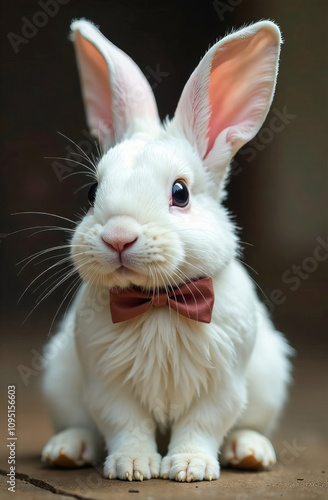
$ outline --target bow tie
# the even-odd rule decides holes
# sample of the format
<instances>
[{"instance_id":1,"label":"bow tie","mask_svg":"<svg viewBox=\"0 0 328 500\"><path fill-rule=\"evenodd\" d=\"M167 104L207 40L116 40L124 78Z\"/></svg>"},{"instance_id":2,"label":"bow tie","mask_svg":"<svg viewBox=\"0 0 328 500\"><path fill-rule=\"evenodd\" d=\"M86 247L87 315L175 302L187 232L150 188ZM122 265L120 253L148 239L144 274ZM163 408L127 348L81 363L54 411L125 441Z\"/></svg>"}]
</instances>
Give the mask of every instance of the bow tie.
<instances>
[{"instance_id":1,"label":"bow tie","mask_svg":"<svg viewBox=\"0 0 328 500\"><path fill-rule=\"evenodd\" d=\"M147 311L152 307L157 307L168 306L179 314L193 320L206 323L210 323L214 301L214 292L212 278L203 278L189 282L178 287L170 288L163 292L145 291L139 288L116 289L116 288L110 290L110 306L113 323L121 322L135 317Z\"/></svg>"}]
</instances>

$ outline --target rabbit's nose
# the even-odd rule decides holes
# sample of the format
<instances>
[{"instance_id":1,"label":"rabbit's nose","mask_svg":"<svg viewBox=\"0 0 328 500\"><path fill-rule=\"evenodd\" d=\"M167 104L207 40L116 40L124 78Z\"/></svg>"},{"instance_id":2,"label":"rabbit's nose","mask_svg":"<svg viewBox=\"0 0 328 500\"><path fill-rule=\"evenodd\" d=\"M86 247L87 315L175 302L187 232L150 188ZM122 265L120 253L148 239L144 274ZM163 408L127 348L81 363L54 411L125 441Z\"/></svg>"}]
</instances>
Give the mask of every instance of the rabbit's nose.
<instances>
[{"instance_id":1,"label":"rabbit's nose","mask_svg":"<svg viewBox=\"0 0 328 500\"><path fill-rule=\"evenodd\" d=\"M116 251L120 253L129 248L137 241L138 237L134 234L123 234L119 236L111 235L113 236L102 235L102 239L105 244L112 250Z\"/></svg>"}]
</instances>

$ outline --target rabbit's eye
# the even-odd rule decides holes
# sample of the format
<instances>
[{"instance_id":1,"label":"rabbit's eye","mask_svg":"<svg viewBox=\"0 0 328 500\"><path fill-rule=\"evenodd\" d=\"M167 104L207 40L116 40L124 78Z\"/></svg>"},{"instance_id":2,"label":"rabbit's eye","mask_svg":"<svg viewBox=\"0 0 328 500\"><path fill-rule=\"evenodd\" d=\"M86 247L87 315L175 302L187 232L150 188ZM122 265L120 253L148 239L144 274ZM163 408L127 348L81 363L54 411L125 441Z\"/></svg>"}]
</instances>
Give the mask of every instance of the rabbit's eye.
<instances>
[{"instance_id":1,"label":"rabbit's eye","mask_svg":"<svg viewBox=\"0 0 328 500\"><path fill-rule=\"evenodd\" d=\"M90 206L93 207L95 201L97 188L98 187L98 183L94 183L90 188L88 194L88 198Z\"/></svg>"},{"instance_id":2,"label":"rabbit's eye","mask_svg":"<svg viewBox=\"0 0 328 500\"><path fill-rule=\"evenodd\" d=\"M182 180L179 179L174 182L172 189L172 205L179 207L183 207L182 208L187 206L189 202L189 192L186 183Z\"/></svg>"}]
</instances>

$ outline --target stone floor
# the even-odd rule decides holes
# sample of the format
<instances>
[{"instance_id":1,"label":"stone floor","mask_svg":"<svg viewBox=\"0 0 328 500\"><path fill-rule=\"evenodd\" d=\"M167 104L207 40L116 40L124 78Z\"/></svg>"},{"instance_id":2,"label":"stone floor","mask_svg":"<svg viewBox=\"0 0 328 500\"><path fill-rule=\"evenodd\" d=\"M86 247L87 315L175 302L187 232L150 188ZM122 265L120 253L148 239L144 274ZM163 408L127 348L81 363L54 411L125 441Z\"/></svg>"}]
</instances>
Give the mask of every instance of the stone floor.
<instances>
[{"instance_id":1,"label":"stone floor","mask_svg":"<svg viewBox=\"0 0 328 500\"><path fill-rule=\"evenodd\" d=\"M151 500L185 498L189 500L202 498L211 499L243 500L284 498L311 500L328 499L328 403L327 398L328 376L327 351L320 342L310 341L303 345L296 345L298 353L294 361L294 382L289 404L273 441L277 452L278 462L273 471L256 473L222 470L219 481L184 484L157 479L141 482L106 481L101 475L101 468L90 468L66 470L49 468L40 462L40 450L52 433L51 423L39 395L38 386L42 372L39 356L46 335L39 334L42 330L46 331L48 322L39 322L17 327L11 322L2 322L2 332L1 350L3 359L0 366L1 400L6 401L7 385L16 384L17 429L16 466L16 498L24 500L39 499L86 499L90 500L139 498ZM14 498L7 485L8 460L6 411L4 404L1 414L0 498L4 500Z\"/></svg>"}]
</instances>

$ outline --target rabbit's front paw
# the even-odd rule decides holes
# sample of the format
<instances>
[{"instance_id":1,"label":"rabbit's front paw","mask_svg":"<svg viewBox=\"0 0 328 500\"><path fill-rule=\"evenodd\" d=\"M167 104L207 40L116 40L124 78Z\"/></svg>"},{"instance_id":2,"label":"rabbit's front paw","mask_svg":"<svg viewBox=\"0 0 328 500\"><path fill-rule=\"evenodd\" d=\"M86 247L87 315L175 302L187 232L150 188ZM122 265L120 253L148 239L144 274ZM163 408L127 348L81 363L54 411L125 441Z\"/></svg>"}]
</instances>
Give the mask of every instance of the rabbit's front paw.
<instances>
[{"instance_id":1,"label":"rabbit's front paw","mask_svg":"<svg viewBox=\"0 0 328 500\"><path fill-rule=\"evenodd\" d=\"M274 449L269 439L256 431L246 430L237 430L230 433L227 438L222 448L221 457L221 461L222 465L249 470L264 470L269 469L272 465L276 463L276 458Z\"/></svg>"},{"instance_id":2,"label":"rabbit's front paw","mask_svg":"<svg viewBox=\"0 0 328 500\"><path fill-rule=\"evenodd\" d=\"M215 457L199 452L201 453L177 453L167 456L162 460L161 473L161 477L164 479L168 478L175 481L186 482L206 480L212 481L219 478L220 473L220 469L218 461Z\"/></svg>"},{"instance_id":3,"label":"rabbit's front paw","mask_svg":"<svg viewBox=\"0 0 328 500\"><path fill-rule=\"evenodd\" d=\"M155 452L152 453L130 452L128 453L119 453L107 456L104 466L104 477L111 479L131 480L143 481L143 479L157 478L159 476L161 460L161 456Z\"/></svg>"},{"instance_id":4,"label":"rabbit's front paw","mask_svg":"<svg viewBox=\"0 0 328 500\"><path fill-rule=\"evenodd\" d=\"M79 428L69 428L53 436L44 447L42 453L42 461L49 464L65 467L70 467L83 466L97 461L99 453L97 440L92 432L87 429Z\"/></svg>"}]
</instances>

